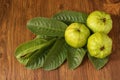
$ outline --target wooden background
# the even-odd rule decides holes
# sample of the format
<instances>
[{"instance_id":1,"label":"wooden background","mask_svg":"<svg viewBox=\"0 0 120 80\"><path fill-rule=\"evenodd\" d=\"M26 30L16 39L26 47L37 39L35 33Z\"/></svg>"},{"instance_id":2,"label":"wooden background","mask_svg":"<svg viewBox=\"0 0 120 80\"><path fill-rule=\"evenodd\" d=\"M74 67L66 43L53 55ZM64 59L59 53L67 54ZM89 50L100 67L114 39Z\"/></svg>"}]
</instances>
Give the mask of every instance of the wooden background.
<instances>
[{"instance_id":1,"label":"wooden background","mask_svg":"<svg viewBox=\"0 0 120 80\"><path fill-rule=\"evenodd\" d=\"M120 0L0 0L0 80L120 80ZM35 70L29 70L19 63L14 56L14 52L17 46L22 43L31 39L35 37L26 27L26 24L28 20L34 17L42 16L43 17L49 17L62 10L69 10L80 11L89 13L92 11L96 10L100 10L105 11L111 14L113 21L113 28L109 35L113 40L113 49L112 54L110 57L109 63L102 69L100 70L95 70L95 69L87 58L87 56L80 67L74 70L69 70L66 63L56 70L50 71L45 71L41 69Z\"/></svg>"}]
</instances>

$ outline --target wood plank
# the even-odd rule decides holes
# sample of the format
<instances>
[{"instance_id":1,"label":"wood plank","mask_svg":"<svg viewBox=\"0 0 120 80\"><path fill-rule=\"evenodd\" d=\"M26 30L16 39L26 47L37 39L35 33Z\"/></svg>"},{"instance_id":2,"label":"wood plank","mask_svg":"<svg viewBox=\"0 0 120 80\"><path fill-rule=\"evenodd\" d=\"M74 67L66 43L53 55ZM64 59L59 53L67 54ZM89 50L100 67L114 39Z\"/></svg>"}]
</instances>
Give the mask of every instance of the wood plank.
<instances>
[{"instance_id":1,"label":"wood plank","mask_svg":"<svg viewBox=\"0 0 120 80\"><path fill-rule=\"evenodd\" d=\"M120 72L120 53L119 55L120 49L120 4L120 0L56 0L8 0L0 0L0 80L119 80ZM18 62L14 56L14 53L17 46L22 43L32 39L36 36L30 32L26 27L26 24L29 19L40 16L43 17L50 17L56 13L63 10L71 10L85 12L89 13L95 10L100 10L105 11L111 14L113 21L113 28L109 35L113 40L113 49L111 57L110 55L110 60L109 62L103 69L99 70L95 70L95 69L90 62L86 56L86 59L85 59L80 67L74 70L69 70L67 66L67 63L65 63L59 68L55 70L51 71L44 71L43 69L31 70L26 69L25 67Z\"/></svg>"}]
</instances>

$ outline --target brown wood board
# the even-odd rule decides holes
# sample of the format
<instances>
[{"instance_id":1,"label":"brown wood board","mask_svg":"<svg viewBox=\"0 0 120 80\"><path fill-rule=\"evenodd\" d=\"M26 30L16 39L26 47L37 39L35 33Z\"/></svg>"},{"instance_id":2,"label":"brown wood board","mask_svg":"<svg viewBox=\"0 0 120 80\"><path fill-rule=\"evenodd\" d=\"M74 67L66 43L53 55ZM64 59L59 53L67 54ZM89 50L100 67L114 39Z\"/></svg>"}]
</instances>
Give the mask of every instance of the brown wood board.
<instances>
[{"instance_id":1,"label":"brown wood board","mask_svg":"<svg viewBox=\"0 0 120 80\"><path fill-rule=\"evenodd\" d=\"M0 80L119 80L120 76L120 0L0 0ZM66 61L60 68L52 71L44 71L43 69L31 70L27 69L21 64L17 61L14 55L15 50L18 45L22 43L30 40L34 38L36 36L30 32L26 27L26 24L28 20L32 18L41 16L42 17L46 17L50 18L52 16L56 13L61 11L64 10L71 10L76 11L89 13L95 10L101 10L111 14L111 16L113 20L113 27L109 35L112 38L113 42L113 47L112 54L108 63L104 68L100 70L96 70L86 56L82 64L77 69L73 70L68 69Z\"/></svg>"}]
</instances>

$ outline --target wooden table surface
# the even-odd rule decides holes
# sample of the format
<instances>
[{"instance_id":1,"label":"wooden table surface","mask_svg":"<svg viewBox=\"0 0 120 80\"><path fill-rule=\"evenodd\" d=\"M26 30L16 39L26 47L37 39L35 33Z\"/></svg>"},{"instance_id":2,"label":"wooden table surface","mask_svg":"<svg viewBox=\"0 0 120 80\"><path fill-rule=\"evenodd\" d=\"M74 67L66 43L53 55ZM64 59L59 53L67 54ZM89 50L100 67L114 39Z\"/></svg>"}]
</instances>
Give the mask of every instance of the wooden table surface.
<instances>
[{"instance_id":1,"label":"wooden table surface","mask_svg":"<svg viewBox=\"0 0 120 80\"><path fill-rule=\"evenodd\" d=\"M120 80L120 0L0 0L0 80ZM32 39L35 37L26 27L26 24L29 19L40 16L45 17L50 17L56 13L63 10L67 10L80 11L88 13L95 10L101 10L110 13L113 20L113 28L109 35L113 40L113 49L112 54L110 57L109 63L102 69L100 70L96 70L92 65L88 59L87 56L80 67L74 70L69 70L66 63L59 68L55 70L51 71L44 71L43 69L31 70L26 69L23 65L18 62L14 56L14 52L17 46L22 43Z\"/></svg>"}]
</instances>

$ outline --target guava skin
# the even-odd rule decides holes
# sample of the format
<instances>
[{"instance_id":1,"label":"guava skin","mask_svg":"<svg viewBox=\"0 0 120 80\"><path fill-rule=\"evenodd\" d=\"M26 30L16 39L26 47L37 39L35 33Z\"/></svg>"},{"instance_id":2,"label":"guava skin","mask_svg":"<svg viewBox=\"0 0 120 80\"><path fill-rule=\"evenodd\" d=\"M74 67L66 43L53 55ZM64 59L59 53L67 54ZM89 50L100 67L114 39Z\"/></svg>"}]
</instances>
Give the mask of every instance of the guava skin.
<instances>
[{"instance_id":1,"label":"guava skin","mask_svg":"<svg viewBox=\"0 0 120 80\"><path fill-rule=\"evenodd\" d=\"M103 33L100 33L99 32L92 34L88 39L87 48L90 55L97 58L104 58L111 54L112 48L112 40L107 34Z\"/></svg>"},{"instance_id":2,"label":"guava skin","mask_svg":"<svg viewBox=\"0 0 120 80\"><path fill-rule=\"evenodd\" d=\"M87 26L94 32L102 32L106 34L108 34L112 28L112 20L110 15L102 11L95 11L91 13L90 14L87 19Z\"/></svg>"},{"instance_id":3,"label":"guava skin","mask_svg":"<svg viewBox=\"0 0 120 80\"><path fill-rule=\"evenodd\" d=\"M83 24L79 23L73 23L69 25L65 31L65 40L68 44L69 45L72 47L76 48L80 48L84 46L87 42L88 36L89 38L90 33L89 29Z\"/></svg>"}]
</instances>

